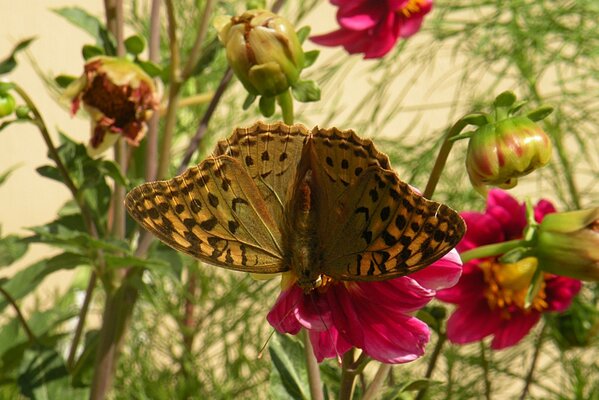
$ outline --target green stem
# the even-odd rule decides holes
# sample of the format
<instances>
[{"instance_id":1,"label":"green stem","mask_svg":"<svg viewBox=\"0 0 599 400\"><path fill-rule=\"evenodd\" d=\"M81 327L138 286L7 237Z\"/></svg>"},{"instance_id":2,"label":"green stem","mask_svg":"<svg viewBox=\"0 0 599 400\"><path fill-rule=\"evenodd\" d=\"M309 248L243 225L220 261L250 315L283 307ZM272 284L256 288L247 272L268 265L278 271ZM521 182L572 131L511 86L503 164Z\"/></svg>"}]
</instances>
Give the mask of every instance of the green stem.
<instances>
[{"instance_id":1,"label":"green stem","mask_svg":"<svg viewBox=\"0 0 599 400\"><path fill-rule=\"evenodd\" d=\"M459 134L468 124L463 119L459 119L447 132L445 138L438 154L425 189L422 195L426 198L431 198L435 190L445 165L454 143L451 139Z\"/></svg>"},{"instance_id":2,"label":"green stem","mask_svg":"<svg viewBox=\"0 0 599 400\"><path fill-rule=\"evenodd\" d=\"M311 398L313 400L323 400L324 398L322 387L322 383L320 375L320 371L318 363L315 357L313 348L310 341L309 335L307 330L304 330L302 337L304 345L304 350L306 361L307 372Z\"/></svg>"},{"instance_id":3,"label":"green stem","mask_svg":"<svg viewBox=\"0 0 599 400\"><path fill-rule=\"evenodd\" d=\"M544 340L545 333L546 329L546 325L544 323L543 325L537 339L535 349L527 375L523 389L519 400L525 400L528 394L529 389L532 382L534 373Z\"/></svg>"},{"instance_id":4,"label":"green stem","mask_svg":"<svg viewBox=\"0 0 599 400\"><path fill-rule=\"evenodd\" d=\"M22 326L27 336L30 343L36 343L37 339L36 337L28 325L26 320L23 315L14 298L0 285L0 294L2 294L15 311L18 319Z\"/></svg>"},{"instance_id":5,"label":"green stem","mask_svg":"<svg viewBox=\"0 0 599 400\"><path fill-rule=\"evenodd\" d=\"M73 339L71 344L67 361L67 369L72 370L75 364L75 358L76 354L83 331L85 324L86 318L96 284L97 278L95 271L92 271L90 277L86 290L84 300L80 311L77 325Z\"/></svg>"},{"instance_id":6,"label":"green stem","mask_svg":"<svg viewBox=\"0 0 599 400\"><path fill-rule=\"evenodd\" d=\"M486 357L486 351L484 342L480 340L480 356L481 364L483 371L483 377L485 388L485 396L486 400L491 400L491 383L489 377L489 365L488 361Z\"/></svg>"},{"instance_id":7,"label":"green stem","mask_svg":"<svg viewBox=\"0 0 599 400\"><path fill-rule=\"evenodd\" d=\"M384 383L392 368L392 364L381 364L368 388L364 394L361 400L370 400L375 399L379 395Z\"/></svg>"},{"instance_id":8,"label":"green stem","mask_svg":"<svg viewBox=\"0 0 599 400\"><path fill-rule=\"evenodd\" d=\"M435 368L440 354L445 343L446 343L447 337L445 333L440 333L434 349L428 364L426 373L425 374L425 379L430 379ZM428 389L428 385L420 389L416 397L416 400L422 400L425 396Z\"/></svg>"},{"instance_id":9,"label":"green stem","mask_svg":"<svg viewBox=\"0 0 599 400\"><path fill-rule=\"evenodd\" d=\"M288 89L281 94L277 96L277 101L282 111L283 121L288 125L292 125L294 122L294 118L293 101L290 89Z\"/></svg>"},{"instance_id":10,"label":"green stem","mask_svg":"<svg viewBox=\"0 0 599 400\"><path fill-rule=\"evenodd\" d=\"M526 240L518 239L499 243L482 246L464 252L460 254L461 259L463 263L469 262L470 260L496 256L504 254L513 249L519 247L527 245L529 242Z\"/></svg>"},{"instance_id":11,"label":"green stem","mask_svg":"<svg viewBox=\"0 0 599 400\"><path fill-rule=\"evenodd\" d=\"M354 355L356 349L352 348L344 354L342 361L342 372L340 386L339 396L339 400L350 400L352 399L355 386L355 379L357 375L354 369Z\"/></svg>"}]
</instances>

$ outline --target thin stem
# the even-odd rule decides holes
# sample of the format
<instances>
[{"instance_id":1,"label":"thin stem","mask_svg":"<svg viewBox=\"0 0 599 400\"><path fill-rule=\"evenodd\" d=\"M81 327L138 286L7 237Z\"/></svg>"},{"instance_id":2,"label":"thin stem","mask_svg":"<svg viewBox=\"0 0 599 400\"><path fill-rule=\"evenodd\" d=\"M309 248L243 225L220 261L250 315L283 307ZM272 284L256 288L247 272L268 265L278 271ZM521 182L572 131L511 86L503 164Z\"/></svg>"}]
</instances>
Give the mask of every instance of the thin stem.
<instances>
[{"instance_id":1,"label":"thin stem","mask_svg":"<svg viewBox=\"0 0 599 400\"><path fill-rule=\"evenodd\" d=\"M78 321L73 339L71 344L67 361L67 367L70 371L74 367L76 354L83 331L85 324L86 318L96 284L97 278L96 272L92 270L81 309L79 313Z\"/></svg>"},{"instance_id":2,"label":"thin stem","mask_svg":"<svg viewBox=\"0 0 599 400\"><path fill-rule=\"evenodd\" d=\"M361 400L370 400L375 399L379 395L384 383L392 368L392 364L381 364L368 388L364 394Z\"/></svg>"},{"instance_id":3,"label":"thin stem","mask_svg":"<svg viewBox=\"0 0 599 400\"><path fill-rule=\"evenodd\" d=\"M309 336L308 331L304 330L302 337L304 345L304 350L306 361L306 366L308 375L308 379L310 390L311 400L323 400L324 398L322 388L322 383L320 375L320 371L318 363L315 357L314 352Z\"/></svg>"},{"instance_id":4,"label":"thin stem","mask_svg":"<svg viewBox=\"0 0 599 400\"><path fill-rule=\"evenodd\" d=\"M145 160L145 177L146 181L155 181L157 177L158 143L159 113L155 112L150 119L148 125L148 132L146 141ZM155 63L159 63L160 59L160 8L161 0L152 0L151 8L150 23L149 41L148 45L149 49L149 60Z\"/></svg>"},{"instance_id":5,"label":"thin stem","mask_svg":"<svg viewBox=\"0 0 599 400\"><path fill-rule=\"evenodd\" d=\"M446 342L447 338L446 333L440 333L434 349L429 361L425 375L425 379L430 379L435 368L443 347ZM428 385L420 389L416 397L416 400L422 400L425 396L428 389Z\"/></svg>"},{"instance_id":6,"label":"thin stem","mask_svg":"<svg viewBox=\"0 0 599 400\"><path fill-rule=\"evenodd\" d=\"M356 349L352 348L344 354L342 362L342 372L340 385L339 400L350 400L352 399L355 386L356 371L353 369L354 363L354 355Z\"/></svg>"},{"instance_id":7,"label":"thin stem","mask_svg":"<svg viewBox=\"0 0 599 400\"><path fill-rule=\"evenodd\" d=\"M28 325L26 320L23 315L14 298L0 285L0 292L6 299L16 312L18 320L19 320L27 336L30 343L36 343L37 339L36 337Z\"/></svg>"},{"instance_id":8,"label":"thin stem","mask_svg":"<svg viewBox=\"0 0 599 400\"><path fill-rule=\"evenodd\" d=\"M179 91L182 84L179 74L180 63L180 59L177 35L176 33L177 27L173 2L172 0L166 0L166 4L168 27L169 46L171 62L170 61L169 79L170 81L167 110L166 114L163 138L159 158L157 177L160 178L167 176L169 164L171 157L171 147L176 125L176 113L178 105L178 101Z\"/></svg>"},{"instance_id":9,"label":"thin stem","mask_svg":"<svg viewBox=\"0 0 599 400\"><path fill-rule=\"evenodd\" d=\"M193 47L189 54L189 57L185 65L181 74L181 81L186 81L192 74L201 56L201 52L207 32L212 11L215 4L215 0L207 0L199 25L198 32Z\"/></svg>"},{"instance_id":10,"label":"thin stem","mask_svg":"<svg viewBox=\"0 0 599 400\"><path fill-rule=\"evenodd\" d=\"M209 104L207 109L202 118L194 136L190 141L186 149L183 157L178 169L178 173L182 173L187 167L190 162L192 155L197 151L202 138L203 138L208 128L208 125L225 91L233 76L233 72L228 66Z\"/></svg>"},{"instance_id":11,"label":"thin stem","mask_svg":"<svg viewBox=\"0 0 599 400\"><path fill-rule=\"evenodd\" d=\"M483 377L485 388L485 396L486 400L491 400L491 383L489 377L489 364L486 358L486 353L485 344L480 340L480 356L481 364L483 371Z\"/></svg>"},{"instance_id":12,"label":"thin stem","mask_svg":"<svg viewBox=\"0 0 599 400\"><path fill-rule=\"evenodd\" d=\"M523 246L529 243L527 240L518 239L499 243L487 245L478 247L460 254L460 257L463 263L465 263L475 259L490 257L504 254L509 251L515 248Z\"/></svg>"},{"instance_id":13,"label":"thin stem","mask_svg":"<svg viewBox=\"0 0 599 400\"><path fill-rule=\"evenodd\" d=\"M425 189L422 195L427 198L431 198L435 190L445 165L454 143L451 139L458 134L469 124L462 119L460 119L447 131L445 138L438 154Z\"/></svg>"},{"instance_id":14,"label":"thin stem","mask_svg":"<svg viewBox=\"0 0 599 400\"><path fill-rule=\"evenodd\" d=\"M288 89L281 94L277 96L277 100L281 108L282 112L283 120L286 124L291 125L294 123L294 119L293 100L291 94L290 89Z\"/></svg>"},{"instance_id":15,"label":"thin stem","mask_svg":"<svg viewBox=\"0 0 599 400\"><path fill-rule=\"evenodd\" d=\"M538 336L536 343L535 350L530 365L522 392L519 400L525 400L528 394L529 389L532 382L534 373L538 360L544 340L545 333L547 325L543 324Z\"/></svg>"}]
</instances>

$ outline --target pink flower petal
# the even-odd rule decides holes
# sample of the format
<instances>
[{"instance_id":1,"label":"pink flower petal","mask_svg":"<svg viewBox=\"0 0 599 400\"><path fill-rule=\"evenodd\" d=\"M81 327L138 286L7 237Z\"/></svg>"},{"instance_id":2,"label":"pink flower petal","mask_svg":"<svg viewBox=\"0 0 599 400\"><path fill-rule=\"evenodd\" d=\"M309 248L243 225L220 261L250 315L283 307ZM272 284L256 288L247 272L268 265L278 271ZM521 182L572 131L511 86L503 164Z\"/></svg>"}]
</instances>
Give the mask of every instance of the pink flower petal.
<instances>
[{"instance_id":1,"label":"pink flower petal","mask_svg":"<svg viewBox=\"0 0 599 400\"><path fill-rule=\"evenodd\" d=\"M534 208L535 220L540 223L544 217L544 216L548 214L555 213L556 211L554 205L550 202L546 200L542 199L537 204Z\"/></svg>"},{"instance_id":2,"label":"pink flower petal","mask_svg":"<svg viewBox=\"0 0 599 400\"><path fill-rule=\"evenodd\" d=\"M436 290L442 289L454 286L458 281L462 272L462 263L459 254L454 248L442 258L431 265L421 270L409 275L409 278L416 280L420 285L426 288Z\"/></svg>"},{"instance_id":3,"label":"pink flower petal","mask_svg":"<svg viewBox=\"0 0 599 400\"><path fill-rule=\"evenodd\" d=\"M569 308L575 295L579 292L582 286L581 281L575 279L559 276L554 276L546 280L546 284L545 291L547 296L548 308L549 311L553 311L562 312Z\"/></svg>"},{"instance_id":4,"label":"pink flower petal","mask_svg":"<svg viewBox=\"0 0 599 400\"><path fill-rule=\"evenodd\" d=\"M339 333L334 327L326 331L318 331L310 330L309 333L310 340L314 350L314 353L318 362L320 362L325 358L329 358L341 356L352 347Z\"/></svg>"},{"instance_id":5,"label":"pink flower petal","mask_svg":"<svg viewBox=\"0 0 599 400\"><path fill-rule=\"evenodd\" d=\"M460 252L472 249L479 246L504 241L503 231L500 224L495 219L488 215L475 212L462 212L461 215L465 222L467 227L466 233L464 237L457 247Z\"/></svg>"},{"instance_id":6,"label":"pink flower petal","mask_svg":"<svg viewBox=\"0 0 599 400\"><path fill-rule=\"evenodd\" d=\"M431 301L435 294L432 290L426 289L409 277L401 277L393 279L379 282L356 282L346 283L347 290L356 302L364 302L380 308L391 308L393 312L410 312L415 311L423 307Z\"/></svg>"},{"instance_id":7,"label":"pink flower petal","mask_svg":"<svg viewBox=\"0 0 599 400\"><path fill-rule=\"evenodd\" d=\"M287 290L281 292L275 304L267 316L268 321L278 332L283 333L297 334L301 330L301 325L295 316L295 312L294 311L297 305L302 300L303 292L298 286L294 285Z\"/></svg>"},{"instance_id":8,"label":"pink flower petal","mask_svg":"<svg viewBox=\"0 0 599 400\"><path fill-rule=\"evenodd\" d=\"M356 3L354 7L342 7L338 10L337 19L341 27L351 30L366 30L374 27L383 17L387 11L386 6L381 2L364 1L359 4Z\"/></svg>"},{"instance_id":9,"label":"pink flower petal","mask_svg":"<svg viewBox=\"0 0 599 400\"><path fill-rule=\"evenodd\" d=\"M455 304L471 304L482 301L485 301L484 296L483 289L485 285L484 277L483 273L477 265L472 263L468 263L464 265L462 275L458 284L450 288L438 291L436 296L439 300Z\"/></svg>"},{"instance_id":10,"label":"pink flower petal","mask_svg":"<svg viewBox=\"0 0 599 400\"><path fill-rule=\"evenodd\" d=\"M452 343L463 344L480 340L496 331L501 326L501 319L498 313L492 312L485 301L471 304L461 304L447 321L447 337Z\"/></svg>"},{"instance_id":11,"label":"pink flower petal","mask_svg":"<svg viewBox=\"0 0 599 400\"><path fill-rule=\"evenodd\" d=\"M503 323L499 329L495 331L493 340L491 344L491 348L497 350L503 349L515 345L524 338L540 318L540 313L536 312L532 312L529 314L525 314L522 312L517 312L512 314L510 319L503 322Z\"/></svg>"},{"instance_id":12,"label":"pink flower petal","mask_svg":"<svg viewBox=\"0 0 599 400\"><path fill-rule=\"evenodd\" d=\"M394 22L397 17L392 13L387 15L385 20L377 25L371 38L370 44L364 53L364 59L380 58L389 52L394 46L397 40L397 37L393 31Z\"/></svg>"}]
</instances>

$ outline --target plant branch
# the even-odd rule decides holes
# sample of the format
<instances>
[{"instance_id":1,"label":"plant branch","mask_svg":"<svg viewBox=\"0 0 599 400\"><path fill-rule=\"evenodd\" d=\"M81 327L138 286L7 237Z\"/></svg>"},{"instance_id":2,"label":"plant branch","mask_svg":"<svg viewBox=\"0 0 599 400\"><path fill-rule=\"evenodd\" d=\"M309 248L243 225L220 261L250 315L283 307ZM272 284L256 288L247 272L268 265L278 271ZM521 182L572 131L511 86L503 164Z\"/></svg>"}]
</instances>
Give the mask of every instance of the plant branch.
<instances>
[{"instance_id":1,"label":"plant branch","mask_svg":"<svg viewBox=\"0 0 599 400\"><path fill-rule=\"evenodd\" d=\"M352 399L355 386L355 379L357 375L356 371L354 368L354 358L355 348L352 348L344 354L342 361L342 370L339 395L339 400L350 400Z\"/></svg>"},{"instance_id":2,"label":"plant branch","mask_svg":"<svg viewBox=\"0 0 599 400\"><path fill-rule=\"evenodd\" d=\"M208 29L210 18L215 4L215 0L206 0L206 4L200 21L197 35L193 47L189 54L189 57L181 73L181 81L184 82L191 76L201 56L201 52Z\"/></svg>"},{"instance_id":3,"label":"plant branch","mask_svg":"<svg viewBox=\"0 0 599 400\"><path fill-rule=\"evenodd\" d=\"M530 386L533 380L534 373L544 340L546 328L546 324L543 324L537 339L535 348L528 372L526 378L524 386L521 393L520 400L525 400L528 394Z\"/></svg>"},{"instance_id":4,"label":"plant branch","mask_svg":"<svg viewBox=\"0 0 599 400\"><path fill-rule=\"evenodd\" d=\"M483 258L501 255L506 253L511 250L529 244L529 241L521 239L518 239L509 241L481 246L464 252L459 255L463 263L465 263L475 259Z\"/></svg>"},{"instance_id":5,"label":"plant branch","mask_svg":"<svg viewBox=\"0 0 599 400\"><path fill-rule=\"evenodd\" d=\"M373 380L368 387L361 400L370 400L375 399L380 392L384 384L385 380L389 374L393 365L382 363L377 371Z\"/></svg>"},{"instance_id":6,"label":"plant branch","mask_svg":"<svg viewBox=\"0 0 599 400\"><path fill-rule=\"evenodd\" d=\"M451 139L459 134L459 133L469 124L462 119L460 119L448 130L438 154L425 189L423 193L423 196L430 199L434 193L443 170L454 143Z\"/></svg>"},{"instance_id":7,"label":"plant branch","mask_svg":"<svg viewBox=\"0 0 599 400\"><path fill-rule=\"evenodd\" d=\"M304 344L304 350L306 361L306 365L310 390L311 400L323 400L324 398L322 388L322 383L320 375L320 371L318 363L315 357L313 348L310 340L308 331L304 330L302 337Z\"/></svg>"},{"instance_id":8,"label":"plant branch","mask_svg":"<svg viewBox=\"0 0 599 400\"><path fill-rule=\"evenodd\" d=\"M480 358L481 364L483 371L483 376L485 391L485 396L486 400L491 400L491 383L489 377L489 364L486 358L486 351L484 342L480 340Z\"/></svg>"},{"instance_id":9,"label":"plant branch","mask_svg":"<svg viewBox=\"0 0 599 400\"><path fill-rule=\"evenodd\" d=\"M445 333L440 333L434 349L428 364L427 369L425 375L425 379L429 380L431 378L440 354L445 343L446 343L447 337ZM422 400L425 396L428 389L428 385L420 389L415 399L418 400Z\"/></svg>"},{"instance_id":10,"label":"plant branch","mask_svg":"<svg viewBox=\"0 0 599 400\"><path fill-rule=\"evenodd\" d=\"M26 320L23 315L14 298L0 285L0 292L6 299L16 312L18 320L19 320L27 336L30 343L36 343L37 339L36 337L28 325Z\"/></svg>"},{"instance_id":11,"label":"plant branch","mask_svg":"<svg viewBox=\"0 0 599 400\"><path fill-rule=\"evenodd\" d=\"M67 360L67 367L70 371L74 367L76 354L83 331L85 324L86 318L96 284L97 278L96 272L92 270L86 291L82 306L79 312L78 321L70 348Z\"/></svg>"}]
</instances>

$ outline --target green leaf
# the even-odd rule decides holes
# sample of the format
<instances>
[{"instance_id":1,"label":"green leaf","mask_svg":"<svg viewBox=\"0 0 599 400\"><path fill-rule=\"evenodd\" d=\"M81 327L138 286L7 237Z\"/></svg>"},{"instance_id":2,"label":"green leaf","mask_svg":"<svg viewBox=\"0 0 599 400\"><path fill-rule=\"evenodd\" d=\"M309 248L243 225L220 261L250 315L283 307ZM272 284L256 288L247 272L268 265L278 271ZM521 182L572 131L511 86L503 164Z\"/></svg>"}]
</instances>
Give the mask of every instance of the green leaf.
<instances>
[{"instance_id":1,"label":"green leaf","mask_svg":"<svg viewBox=\"0 0 599 400\"><path fill-rule=\"evenodd\" d=\"M516 100L516 95L511 91L505 91L498 95L495 99L494 103L495 107L504 107L508 108L512 106Z\"/></svg>"},{"instance_id":2,"label":"green leaf","mask_svg":"<svg viewBox=\"0 0 599 400\"><path fill-rule=\"evenodd\" d=\"M294 98L301 102L310 102L319 101L321 97L321 92L319 87L314 81L310 80L311 81L299 81L292 87L292 91Z\"/></svg>"},{"instance_id":3,"label":"green leaf","mask_svg":"<svg viewBox=\"0 0 599 400\"><path fill-rule=\"evenodd\" d=\"M274 114L275 110L275 97L260 96L259 106L260 110L263 116L267 117L271 117Z\"/></svg>"},{"instance_id":4,"label":"green leaf","mask_svg":"<svg viewBox=\"0 0 599 400\"><path fill-rule=\"evenodd\" d=\"M546 105L544 105L540 107L533 110L529 112L526 116L533 121L538 121L542 120L552 113L554 109L553 107Z\"/></svg>"},{"instance_id":5,"label":"green leaf","mask_svg":"<svg viewBox=\"0 0 599 400\"><path fill-rule=\"evenodd\" d=\"M136 56L140 54L144 51L146 44L146 40L141 36L137 35L133 35L124 40L124 44L127 51L129 53Z\"/></svg>"},{"instance_id":6,"label":"green leaf","mask_svg":"<svg viewBox=\"0 0 599 400\"><path fill-rule=\"evenodd\" d=\"M159 260L147 258L137 258L139 257L125 255L121 256L119 255L105 254L104 257L107 267L112 268L139 267L148 268L148 269L157 268L162 268L169 269L169 263Z\"/></svg>"},{"instance_id":7,"label":"green leaf","mask_svg":"<svg viewBox=\"0 0 599 400\"><path fill-rule=\"evenodd\" d=\"M55 83L61 88L65 88L69 86L76 78L74 76L68 75L59 75L54 78Z\"/></svg>"},{"instance_id":8,"label":"green leaf","mask_svg":"<svg viewBox=\"0 0 599 400\"><path fill-rule=\"evenodd\" d=\"M82 55L85 60L88 60L94 57L103 55L105 54L103 49L95 45L84 45L82 49Z\"/></svg>"},{"instance_id":9,"label":"green leaf","mask_svg":"<svg viewBox=\"0 0 599 400\"><path fill-rule=\"evenodd\" d=\"M40 261L29 266L16 273L1 285L4 290L9 293L14 300L19 300L30 293L49 275L59 270L67 269L71 269L85 264L89 265L89 260L79 254L67 253L63 253L49 259ZM0 313L9 304L4 297L0 297Z\"/></svg>"},{"instance_id":10,"label":"green leaf","mask_svg":"<svg viewBox=\"0 0 599 400\"><path fill-rule=\"evenodd\" d=\"M462 121L463 121L468 124L478 126L480 127L489 123L488 115L483 113L472 113L462 117Z\"/></svg>"},{"instance_id":11,"label":"green leaf","mask_svg":"<svg viewBox=\"0 0 599 400\"><path fill-rule=\"evenodd\" d=\"M8 82L0 81L0 93L5 93L13 89L14 87L14 83L10 82Z\"/></svg>"},{"instance_id":12,"label":"green leaf","mask_svg":"<svg viewBox=\"0 0 599 400\"><path fill-rule=\"evenodd\" d=\"M115 41L111 34L106 29L103 23L97 18L81 8L77 7L64 7L52 10L57 14L63 17L74 25L84 30L96 39L96 44L104 49L105 54L110 55L116 55L116 50Z\"/></svg>"},{"instance_id":13,"label":"green leaf","mask_svg":"<svg viewBox=\"0 0 599 400\"><path fill-rule=\"evenodd\" d=\"M161 67L153 62L140 60L136 60L136 63L151 77L157 77L161 75L163 71Z\"/></svg>"},{"instance_id":14,"label":"green leaf","mask_svg":"<svg viewBox=\"0 0 599 400\"><path fill-rule=\"evenodd\" d=\"M300 43L302 43L306 40L310 33L311 29L311 27L309 26L304 26L297 31L297 36Z\"/></svg>"},{"instance_id":15,"label":"green leaf","mask_svg":"<svg viewBox=\"0 0 599 400\"><path fill-rule=\"evenodd\" d=\"M314 63L317 59L321 51L317 50L312 50L304 53L305 58L303 68L307 68L314 64Z\"/></svg>"},{"instance_id":16,"label":"green leaf","mask_svg":"<svg viewBox=\"0 0 599 400\"><path fill-rule=\"evenodd\" d=\"M17 44L13 49L10 55L2 61L0 63L0 75L2 75L11 72L17 65L16 58L16 54L21 51L27 48L32 42L36 38L32 37L32 38L25 39L17 43Z\"/></svg>"},{"instance_id":17,"label":"green leaf","mask_svg":"<svg viewBox=\"0 0 599 400\"><path fill-rule=\"evenodd\" d=\"M46 165L36 168L36 172L42 176L59 182L63 182L62 177L62 176L56 167L49 165Z\"/></svg>"},{"instance_id":18,"label":"green leaf","mask_svg":"<svg viewBox=\"0 0 599 400\"><path fill-rule=\"evenodd\" d=\"M271 398L278 399L310 399L310 391L307 382L307 374L303 346L296 340L287 335L282 335L277 333L273 336L269 345L269 352L271 357L273 368L271 372L270 388Z\"/></svg>"},{"instance_id":19,"label":"green leaf","mask_svg":"<svg viewBox=\"0 0 599 400\"><path fill-rule=\"evenodd\" d=\"M115 162L111 160L102 160L100 166L102 172L109 176L117 183L122 186L128 186L128 182L126 177L122 173L119 166Z\"/></svg>"},{"instance_id":20,"label":"green leaf","mask_svg":"<svg viewBox=\"0 0 599 400\"><path fill-rule=\"evenodd\" d=\"M249 92L245 100L244 99L243 107L242 105L243 110L247 110L251 105L256 100L257 96Z\"/></svg>"},{"instance_id":21,"label":"green leaf","mask_svg":"<svg viewBox=\"0 0 599 400\"><path fill-rule=\"evenodd\" d=\"M21 393L28 398L39 400L66 399L76 400L81 399L86 399L89 395L89 389L75 388L71 386L69 373L62 358L59 353L52 349L42 349L28 350L23 361L22 371L17 381L21 389Z\"/></svg>"},{"instance_id":22,"label":"green leaf","mask_svg":"<svg viewBox=\"0 0 599 400\"><path fill-rule=\"evenodd\" d=\"M28 244L20 237L16 235L9 235L0 239L0 267L10 265L23 256L26 252L28 248Z\"/></svg>"}]
</instances>

